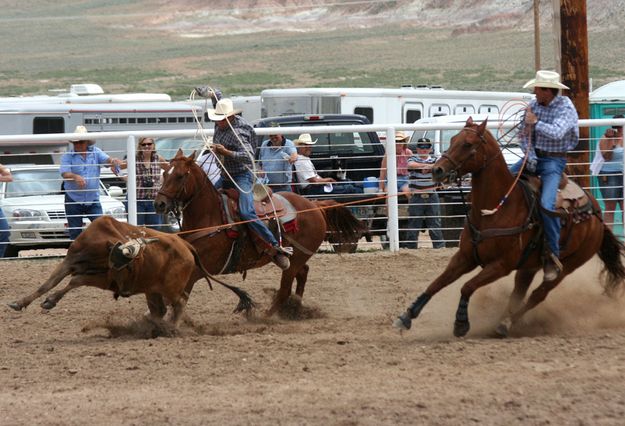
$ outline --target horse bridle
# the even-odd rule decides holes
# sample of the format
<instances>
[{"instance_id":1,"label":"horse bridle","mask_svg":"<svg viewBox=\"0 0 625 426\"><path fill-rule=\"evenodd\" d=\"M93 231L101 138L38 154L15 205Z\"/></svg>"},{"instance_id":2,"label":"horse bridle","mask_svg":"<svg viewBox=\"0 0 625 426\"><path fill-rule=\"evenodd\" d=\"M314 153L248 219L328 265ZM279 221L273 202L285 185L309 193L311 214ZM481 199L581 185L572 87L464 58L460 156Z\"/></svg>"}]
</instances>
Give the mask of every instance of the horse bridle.
<instances>
[{"instance_id":1,"label":"horse bridle","mask_svg":"<svg viewBox=\"0 0 625 426\"><path fill-rule=\"evenodd\" d=\"M204 180L204 184L185 202L180 201L179 198L181 195L186 194L186 184L188 179L191 174L191 168L184 175L180 186L177 192L172 196L167 193L161 189L159 189L158 194L166 197L173 202L174 207L171 211L175 216L178 222L179 226L181 226L180 217L182 213L191 203L203 190L207 186L208 182Z\"/></svg>"},{"instance_id":2,"label":"horse bridle","mask_svg":"<svg viewBox=\"0 0 625 426\"><path fill-rule=\"evenodd\" d=\"M448 172L449 180L452 181L456 181L460 180L459 170L469 159L473 158L477 151L477 148L473 147L469 155L464 159L458 163L453 159L445 152L441 154L441 158L443 158L450 162L453 168ZM477 135L480 139L483 144L486 145L486 140L483 134L481 134L476 130L470 127L465 127L461 130L471 132ZM489 160L484 155L484 163L481 168L474 173L478 173L482 170L487 167L488 163L496 157L494 157Z\"/></svg>"}]
</instances>

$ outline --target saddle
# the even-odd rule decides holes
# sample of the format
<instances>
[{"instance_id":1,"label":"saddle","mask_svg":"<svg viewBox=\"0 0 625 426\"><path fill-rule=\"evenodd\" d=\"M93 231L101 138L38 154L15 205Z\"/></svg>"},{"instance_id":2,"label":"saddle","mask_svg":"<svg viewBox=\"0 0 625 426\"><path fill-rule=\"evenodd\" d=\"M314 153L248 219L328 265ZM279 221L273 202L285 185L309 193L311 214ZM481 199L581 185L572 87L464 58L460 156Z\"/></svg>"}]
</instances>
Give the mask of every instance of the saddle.
<instances>
[{"instance_id":1,"label":"saddle","mask_svg":"<svg viewBox=\"0 0 625 426\"><path fill-rule=\"evenodd\" d=\"M268 220L275 217L282 217L287 213L285 204L286 200L282 197L276 194L273 194L270 189L268 194L262 199L254 198L254 207L258 217L263 220ZM239 192L235 189L226 189L221 192L226 196L224 199L224 205L227 206L226 210L231 213L232 217L239 217L238 208Z\"/></svg>"},{"instance_id":2,"label":"saddle","mask_svg":"<svg viewBox=\"0 0 625 426\"><path fill-rule=\"evenodd\" d=\"M565 174L563 172L557 194L555 211L542 210L550 215L559 217L564 220L568 219L572 219L573 223L578 223L588 218L595 210L594 206L587 192ZM539 196L542 186L540 178L533 176L527 176L527 180L535 195Z\"/></svg>"}]
</instances>

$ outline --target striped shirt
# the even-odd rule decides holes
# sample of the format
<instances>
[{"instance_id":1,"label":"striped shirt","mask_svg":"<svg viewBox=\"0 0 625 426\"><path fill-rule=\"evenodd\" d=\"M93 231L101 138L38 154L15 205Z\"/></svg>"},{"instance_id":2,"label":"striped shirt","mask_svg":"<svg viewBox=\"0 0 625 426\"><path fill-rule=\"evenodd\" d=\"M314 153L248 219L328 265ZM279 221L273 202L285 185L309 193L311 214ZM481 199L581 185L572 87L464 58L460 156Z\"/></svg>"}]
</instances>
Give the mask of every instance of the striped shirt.
<instances>
[{"instance_id":1,"label":"striped shirt","mask_svg":"<svg viewBox=\"0 0 625 426\"><path fill-rule=\"evenodd\" d=\"M578 115L576 110L571 100L565 96L556 96L547 106L541 105L534 98L530 103L530 108L537 117L538 121L534 126L533 148L529 158L535 158L534 149L550 152L566 152L573 149L577 146L579 138ZM522 140L523 151L527 153L528 135L530 132L526 131L525 117L522 118L520 129L520 133Z\"/></svg>"},{"instance_id":2,"label":"striped shirt","mask_svg":"<svg viewBox=\"0 0 625 426\"><path fill-rule=\"evenodd\" d=\"M432 165L436 162L436 158L429 156L426 159L416 155L409 157L408 163L414 162L425 165L429 170L417 168L413 168L409 169L410 174L410 178L409 188L421 191L431 189L436 187L436 183L433 181L431 169Z\"/></svg>"},{"instance_id":3,"label":"striped shirt","mask_svg":"<svg viewBox=\"0 0 625 426\"><path fill-rule=\"evenodd\" d=\"M223 145L228 150L233 152L235 156L224 156L222 170L222 174L224 178L229 179L224 169L232 176L236 176L245 172L253 170L253 160L257 144L255 131L244 119L239 116L235 116L235 119L230 123L232 128L229 126L223 130L216 126L213 141L215 143Z\"/></svg>"}]
</instances>

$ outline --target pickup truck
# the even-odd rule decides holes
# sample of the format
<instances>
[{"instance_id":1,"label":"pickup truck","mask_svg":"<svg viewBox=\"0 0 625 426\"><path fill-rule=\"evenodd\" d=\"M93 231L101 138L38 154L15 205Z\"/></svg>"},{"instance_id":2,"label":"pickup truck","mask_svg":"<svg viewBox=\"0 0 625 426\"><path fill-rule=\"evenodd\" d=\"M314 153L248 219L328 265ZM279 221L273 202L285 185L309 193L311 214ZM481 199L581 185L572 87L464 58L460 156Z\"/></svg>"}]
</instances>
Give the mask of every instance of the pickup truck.
<instances>
[{"instance_id":1,"label":"pickup truck","mask_svg":"<svg viewBox=\"0 0 625 426\"><path fill-rule=\"evenodd\" d=\"M369 177L377 177L385 151L376 132L353 132L315 133L312 138L317 140L311 155L311 159L317 171L321 176L334 178L338 180L346 180L361 184ZM323 115L296 115L264 118L251 123L255 128L277 127L310 126L324 126L365 125L370 123L366 116L349 114L327 114ZM385 202L377 200L374 204L368 202L350 207L356 216L363 220L374 233L385 234L386 220ZM328 198L341 202L346 202L369 199L375 196L369 194L334 194ZM264 139L268 136L259 136L258 147ZM288 139L296 139L298 135L288 135ZM350 246L350 251L356 250L356 244ZM371 232L366 238L370 241L372 236Z\"/></svg>"}]
</instances>

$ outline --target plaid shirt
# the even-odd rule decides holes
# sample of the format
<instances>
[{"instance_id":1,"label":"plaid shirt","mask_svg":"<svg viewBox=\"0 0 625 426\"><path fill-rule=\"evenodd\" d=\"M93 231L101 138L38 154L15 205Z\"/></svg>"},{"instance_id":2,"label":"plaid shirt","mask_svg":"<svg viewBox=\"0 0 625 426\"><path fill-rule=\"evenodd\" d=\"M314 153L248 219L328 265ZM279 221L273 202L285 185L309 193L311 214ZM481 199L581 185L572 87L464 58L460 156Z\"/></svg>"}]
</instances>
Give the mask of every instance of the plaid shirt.
<instances>
[{"instance_id":1,"label":"plaid shirt","mask_svg":"<svg viewBox=\"0 0 625 426\"><path fill-rule=\"evenodd\" d=\"M152 151L152 157L147 161L137 155L136 162L136 181L137 183L136 192L138 200L152 200L155 198L160 187L161 166L159 163L160 159L157 153Z\"/></svg>"},{"instance_id":2,"label":"plaid shirt","mask_svg":"<svg viewBox=\"0 0 625 426\"><path fill-rule=\"evenodd\" d=\"M234 157L225 156L223 160L223 167L222 174L224 178L229 179L225 172L226 171L232 176L236 176L245 172L253 170L253 159L257 144L255 131L244 119L237 115L231 124L232 128L229 125L224 131L216 125L213 142L222 145L227 149L234 153Z\"/></svg>"},{"instance_id":3,"label":"plaid shirt","mask_svg":"<svg viewBox=\"0 0 625 426\"><path fill-rule=\"evenodd\" d=\"M530 107L539 120L534 127L534 133L532 149L530 153L530 159L536 159L534 149L537 149L550 152L566 152L573 149L577 146L579 138L578 115L576 110L571 100L565 96L557 96L546 106L540 105L535 99L530 102ZM525 124L525 116L523 116L520 128L520 132L523 150L527 153L528 135L531 134Z\"/></svg>"}]
</instances>

